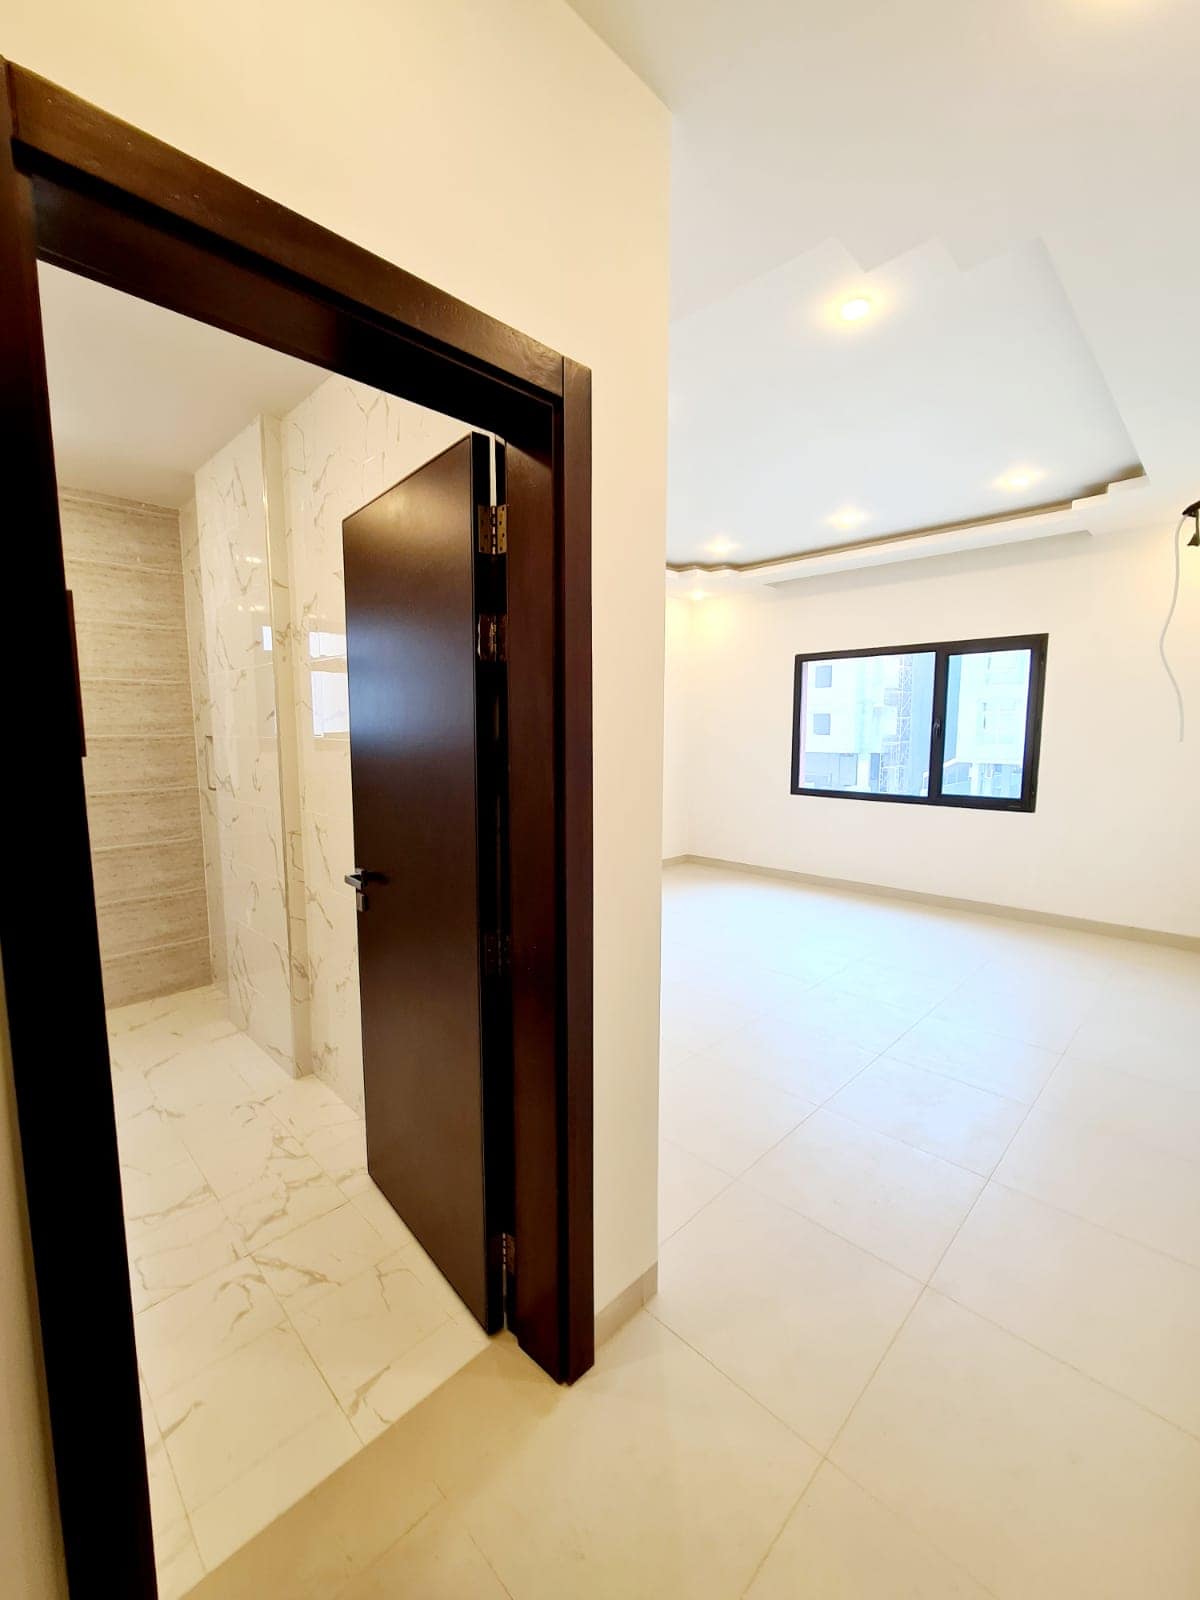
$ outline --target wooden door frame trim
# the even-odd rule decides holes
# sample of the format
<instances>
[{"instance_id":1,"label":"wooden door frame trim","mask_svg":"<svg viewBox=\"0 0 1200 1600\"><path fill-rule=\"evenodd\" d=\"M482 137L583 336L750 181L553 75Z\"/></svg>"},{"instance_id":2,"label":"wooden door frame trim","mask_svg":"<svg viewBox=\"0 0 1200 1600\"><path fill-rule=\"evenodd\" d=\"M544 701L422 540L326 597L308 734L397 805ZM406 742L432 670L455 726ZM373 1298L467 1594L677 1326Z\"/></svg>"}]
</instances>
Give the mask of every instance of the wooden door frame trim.
<instances>
[{"instance_id":1,"label":"wooden door frame trim","mask_svg":"<svg viewBox=\"0 0 1200 1600\"><path fill-rule=\"evenodd\" d=\"M49 427L36 273L39 257L503 435L529 509L531 538L510 540L510 649L521 662L522 629L539 640L522 664L537 701L512 717L512 789L529 793L524 884L513 903L515 1202L518 1221L517 1336L554 1377L571 1382L593 1363L592 1176L592 867L590 553L591 447L590 373L575 362L23 69L0 61L0 407L21 570L17 583L38 668L26 681L17 735L44 786L33 809L9 792L0 801L13 854L0 907L0 939L63 1533L72 1595L118 1593L147 1600L156 1593L111 1089L53 463L44 447ZM51 1009L60 988L43 966L50 938L72 986L68 1004ZM45 1065L69 1057L69 1083ZM53 850L54 884L44 883L46 852Z\"/></svg>"}]
</instances>

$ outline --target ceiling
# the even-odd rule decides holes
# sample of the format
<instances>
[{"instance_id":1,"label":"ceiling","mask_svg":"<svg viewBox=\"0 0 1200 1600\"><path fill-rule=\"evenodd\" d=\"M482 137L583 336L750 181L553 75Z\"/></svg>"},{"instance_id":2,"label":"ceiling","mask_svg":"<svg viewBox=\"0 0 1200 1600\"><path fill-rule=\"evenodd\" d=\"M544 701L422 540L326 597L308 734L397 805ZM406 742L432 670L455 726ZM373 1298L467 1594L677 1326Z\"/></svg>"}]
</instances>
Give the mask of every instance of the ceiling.
<instances>
[{"instance_id":1,"label":"ceiling","mask_svg":"<svg viewBox=\"0 0 1200 1600\"><path fill-rule=\"evenodd\" d=\"M328 375L322 370L55 267L40 264L39 281L57 475L60 486L175 508L193 495L193 473L259 413L283 415L314 390Z\"/></svg>"},{"instance_id":2,"label":"ceiling","mask_svg":"<svg viewBox=\"0 0 1200 1600\"><path fill-rule=\"evenodd\" d=\"M1200 492L1200 231L1195 195L1197 130L1194 72L1200 53L1200 7L1187 0L763 0L572 0L577 10L674 111L672 167L671 561L741 563L1065 501L1044 530L1104 533L1173 516ZM870 298L871 314L851 325L836 316L843 297ZM1136 493L1095 494L1141 468ZM1020 466L1031 483L1000 491L995 480ZM849 506L869 514L850 528L826 520ZM1013 519L1012 538L1029 536L1028 519ZM714 538L739 547L715 557Z\"/></svg>"}]
</instances>

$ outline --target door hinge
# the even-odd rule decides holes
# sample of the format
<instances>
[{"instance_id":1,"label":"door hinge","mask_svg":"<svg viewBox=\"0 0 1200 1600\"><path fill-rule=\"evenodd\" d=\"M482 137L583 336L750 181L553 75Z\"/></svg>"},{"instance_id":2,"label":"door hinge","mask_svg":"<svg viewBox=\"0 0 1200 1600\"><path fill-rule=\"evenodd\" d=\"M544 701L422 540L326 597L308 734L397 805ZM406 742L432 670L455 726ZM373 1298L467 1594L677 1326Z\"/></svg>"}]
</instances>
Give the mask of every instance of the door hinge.
<instances>
[{"instance_id":1,"label":"door hinge","mask_svg":"<svg viewBox=\"0 0 1200 1600\"><path fill-rule=\"evenodd\" d=\"M496 932L484 934L484 963L485 977L507 977L511 970L511 940L509 934Z\"/></svg>"},{"instance_id":2,"label":"door hinge","mask_svg":"<svg viewBox=\"0 0 1200 1600\"><path fill-rule=\"evenodd\" d=\"M495 556L507 554L507 505L502 504L493 506L479 506L478 511L478 550L480 554Z\"/></svg>"},{"instance_id":3,"label":"door hinge","mask_svg":"<svg viewBox=\"0 0 1200 1600\"><path fill-rule=\"evenodd\" d=\"M501 1236L501 1261L503 1271L506 1277L511 1277L516 1271L516 1255L515 1238L511 1233L503 1232Z\"/></svg>"},{"instance_id":4,"label":"door hinge","mask_svg":"<svg viewBox=\"0 0 1200 1600\"><path fill-rule=\"evenodd\" d=\"M504 662L507 658L507 619L505 615L481 614L478 623L478 634L477 651L480 660L486 662Z\"/></svg>"}]
</instances>

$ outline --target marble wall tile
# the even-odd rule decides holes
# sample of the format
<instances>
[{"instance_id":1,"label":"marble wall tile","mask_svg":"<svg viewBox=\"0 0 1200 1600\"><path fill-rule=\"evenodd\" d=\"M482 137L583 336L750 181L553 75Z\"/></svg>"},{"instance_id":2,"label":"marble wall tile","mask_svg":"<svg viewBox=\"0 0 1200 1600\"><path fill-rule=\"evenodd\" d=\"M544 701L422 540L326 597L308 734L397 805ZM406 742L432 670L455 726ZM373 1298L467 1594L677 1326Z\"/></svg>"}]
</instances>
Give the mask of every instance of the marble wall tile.
<instances>
[{"instance_id":1,"label":"marble wall tile","mask_svg":"<svg viewBox=\"0 0 1200 1600\"><path fill-rule=\"evenodd\" d=\"M187 636L187 663L192 695L192 734L194 771L200 799L201 834L208 908L209 934L214 982L224 988L228 982L226 940L217 802L218 794L212 738L212 706L209 686L203 600L203 586L196 505L193 498L180 511L181 551Z\"/></svg>"},{"instance_id":2,"label":"marble wall tile","mask_svg":"<svg viewBox=\"0 0 1200 1600\"><path fill-rule=\"evenodd\" d=\"M467 429L456 421L336 376L328 380L282 420L281 431L283 490L291 599L291 644L295 669L292 706L298 762L309 987L309 1020L313 1071L359 1112L363 1108L361 1027L354 895L341 879L354 863L349 740L345 733L323 731L319 718L314 723L314 674L344 674L346 633L342 520L462 436Z\"/></svg>"},{"instance_id":3,"label":"marble wall tile","mask_svg":"<svg viewBox=\"0 0 1200 1600\"><path fill-rule=\"evenodd\" d=\"M267 467L263 420L256 419L196 473L195 519L185 518L183 554L192 674L193 719L202 796L206 870L210 885L210 922L220 921L219 957L234 1019L289 1072L306 1071L306 1050L298 1050L292 1007L292 928L289 924L272 616Z\"/></svg>"},{"instance_id":4,"label":"marble wall tile","mask_svg":"<svg viewBox=\"0 0 1200 1600\"><path fill-rule=\"evenodd\" d=\"M88 753L84 761L106 999L109 1006L208 982L211 972L194 764L186 758L192 735L180 521L175 512L74 492L61 496L60 511L67 581L73 595ZM162 851L162 870L155 871L154 856Z\"/></svg>"}]
</instances>

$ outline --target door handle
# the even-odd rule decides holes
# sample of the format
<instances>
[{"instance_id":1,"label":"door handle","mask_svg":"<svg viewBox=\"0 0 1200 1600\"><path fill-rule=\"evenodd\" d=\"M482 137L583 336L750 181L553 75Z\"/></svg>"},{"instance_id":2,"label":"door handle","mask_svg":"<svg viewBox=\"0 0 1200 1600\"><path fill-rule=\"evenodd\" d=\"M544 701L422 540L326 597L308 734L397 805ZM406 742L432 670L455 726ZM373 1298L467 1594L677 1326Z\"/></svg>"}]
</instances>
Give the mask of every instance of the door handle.
<instances>
[{"instance_id":1,"label":"door handle","mask_svg":"<svg viewBox=\"0 0 1200 1600\"><path fill-rule=\"evenodd\" d=\"M354 888L356 892L356 910L362 912L368 909L368 897L366 891L366 885L370 882L386 882L385 875L366 869L355 868L351 873L345 875L344 882Z\"/></svg>"}]
</instances>

